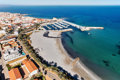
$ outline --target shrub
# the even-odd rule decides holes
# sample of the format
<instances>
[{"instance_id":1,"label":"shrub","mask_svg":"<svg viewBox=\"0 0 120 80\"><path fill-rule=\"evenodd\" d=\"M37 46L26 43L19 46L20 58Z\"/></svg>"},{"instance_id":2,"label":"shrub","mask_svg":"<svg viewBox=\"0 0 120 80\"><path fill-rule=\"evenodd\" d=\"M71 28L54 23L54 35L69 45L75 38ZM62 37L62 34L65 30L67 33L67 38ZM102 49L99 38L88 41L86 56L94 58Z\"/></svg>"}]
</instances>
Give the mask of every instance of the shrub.
<instances>
[{"instance_id":1,"label":"shrub","mask_svg":"<svg viewBox=\"0 0 120 80\"><path fill-rule=\"evenodd\" d=\"M8 64L6 64L7 67L9 71L13 68Z\"/></svg>"}]
</instances>

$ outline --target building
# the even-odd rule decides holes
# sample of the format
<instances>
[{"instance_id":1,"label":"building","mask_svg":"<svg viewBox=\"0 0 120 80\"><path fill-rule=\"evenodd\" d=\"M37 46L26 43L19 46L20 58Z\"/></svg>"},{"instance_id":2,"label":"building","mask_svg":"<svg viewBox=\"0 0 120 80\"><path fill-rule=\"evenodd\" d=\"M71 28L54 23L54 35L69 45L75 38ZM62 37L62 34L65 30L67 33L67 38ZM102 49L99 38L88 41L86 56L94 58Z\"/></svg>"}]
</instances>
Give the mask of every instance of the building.
<instances>
[{"instance_id":1,"label":"building","mask_svg":"<svg viewBox=\"0 0 120 80\"><path fill-rule=\"evenodd\" d=\"M9 73L10 80L28 80L29 79L34 75L38 73L38 69L36 65L30 60L26 59L25 58L22 62L22 66L18 69L19 68L14 68L9 71L8 73Z\"/></svg>"},{"instance_id":2,"label":"building","mask_svg":"<svg viewBox=\"0 0 120 80\"><path fill-rule=\"evenodd\" d=\"M10 80L23 80L19 70L18 68L14 68L10 70L9 73Z\"/></svg>"},{"instance_id":3,"label":"building","mask_svg":"<svg viewBox=\"0 0 120 80\"><path fill-rule=\"evenodd\" d=\"M5 30L0 30L0 37L4 36L6 34Z\"/></svg>"},{"instance_id":4,"label":"building","mask_svg":"<svg viewBox=\"0 0 120 80\"><path fill-rule=\"evenodd\" d=\"M1 42L2 46L1 45L2 50L1 51L4 59L7 64L14 65L19 63L23 61L26 57L24 52L23 51L22 46L20 46L18 42L17 43L16 39L12 39L5 41Z\"/></svg>"},{"instance_id":5,"label":"building","mask_svg":"<svg viewBox=\"0 0 120 80\"><path fill-rule=\"evenodd\" d=\"M36 66L31 60L26 59L22 61L23 66L22 67L26 69L28 71L29 75L29 77L31 77L36 74L38 73L38 68Z\"/></svg>"}]
</instances>

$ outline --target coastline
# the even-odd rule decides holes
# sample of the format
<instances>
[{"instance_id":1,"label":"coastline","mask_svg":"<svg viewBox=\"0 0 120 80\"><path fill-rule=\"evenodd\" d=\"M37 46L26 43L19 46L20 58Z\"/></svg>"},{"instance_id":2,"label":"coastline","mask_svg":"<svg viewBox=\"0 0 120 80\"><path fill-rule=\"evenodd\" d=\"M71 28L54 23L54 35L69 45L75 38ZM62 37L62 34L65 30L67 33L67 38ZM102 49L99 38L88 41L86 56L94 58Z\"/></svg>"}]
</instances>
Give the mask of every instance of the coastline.
<instances>
[{"instance_id":1,"label":"coastline","mask_svg":"<svg viewBox=\"0 0 120 80\"><path fill-rule=\"evenodd\" d=\"M57 63L58 66L60 66L67 71L73 76L76 76L76 73L78 77L79 75L79 80L81 76L82 77L86 80L103 80L100 78L95 74L88 69L82 62L79 58L77 58L73 59L66 50L65 50L63 45L62 42L61 38L52 38L44 37L43 35L45 31L38 31L40 32L36 32L31 35L32 46L35 48L39 48L40 50L39 55L43 57L43 58L49 62L53 62L52 61L56 63ZM51 31L49 34L50 36L57 37L61 37L61 32L55 32ZM38 36L40 37L37 37ZM38 45L39 44L41 45Z\"/></svg>"},{"instance_id":2,"label":"coastline","mask_svg":"<svg viewBox=\"0 0 120 80\"><path fill-rule=\"evenodd\" d=\"M76 62L75 63L72 69L75 72L82 76L81 77L84 77L85 80L103 80L94 73L89 69L83 63L79 57L77 57L77 55L72 54L72 52L68 52L65 47L63 41L62 41L62 38L56 39L56 40L58 44L57 45L62 52L65 52L63 53L66 56L66 58L68 58L68 60L70 60L72 63ZM62 35L62 33L57 36L59 36ZM72 57L71 54L72 54ZM73 53L74 53L74 52ZM70 62L69 63L70 63Z\"/></svg>"},{"instance_id":3,"label":"coastline","mask_svg":"<svg viewBox=\"0 0 120 80\"><path fill-rule=\"evenodd\" d=\"M91 36L90 40L85 39L88 38L90 37L84 36L85 37L84 39L80 34L71 35L70 36L73 40L73 41L74 46L76 47L76 45L74 43L78 43L78 41L80 41L80 44L78 44L78 47L82 45L84 44L86 47L81 46L83 47L76 50L77 51L80 53L75 52L76 53L75 55L74 52L72 52L70 52L75 50L72 50L73 46L72 47L66 44L65 46L63 42L62 47L68 52L64 54L66 54L73 60L78 56L80 57L80 61L90 70L105 80L119 80L120 78L120 73L119 75L120 70L118 61L120 60L119 55L120 50L116 48L116 43L117 45L120 41L119 28L119 23L117 19L118 19L119 15L112 13L111 14L111 9L115 12L119 13L119 7L114 7L116 6L110 7L101 7L100 6L95 8L93 7L90 8L93 9L92 13L95 13L91 15L91 11L89 11L90 5L89 7L82 7L78 6L79 7L72 6L72 7L70 6L67 8L65 10L59 7L57 8L50 8L50 5L47 9L47 7L44 7L46 8L38 6L34 8L33 6L29 6L29 8L33 8L33 11L32 11L27 7L13 6L15 7L2 8L0 9L3 13L3 11L8 12L8 11L12 13L23 13L29 14L25 16L27 17L42 18L46 19L47 18L59 17L63 17L63 16L67 18L66 20L70 22L84 26L104 26L105 28L105 29L101 31L97 31L95 30L90 32L89 34L85 32L87 35ZM109 67L105 66L105 65L102 60L109 60L110 64L110 66ZM96 48L94 50L96 51L95 56L91 56L95 52L85 49L93 48L91 47ZM91 60L92 58L92 60L96 62L94 65L94 63L92 64L87 62L88 58L90 62ZM102 46L97 46L95 45L97 44L91 43L92 40L96 43L96 42ZM47 11L46 13L44 9L48 10L52 10L48 15ZM75 39L77 35L78 39L83 39L83 41ZM56 10L58 10L63 13L56 13ZM98 13L102 12L100 11L105 12L102 15ZM84 15L83 12L87 12L89 14ZM97 50L103 47L102 52L99 50ZM46 53L46 55L51 56L50 53ZM89 54L88 57L83 55ZM84 8L85 11L82 11L83 8ZM75 12L71 12L72 9ZM105 73L108 74L106 77ZM107 11L107 13L105 9L109 10ZM73 13L77 13L75 14L73 16ZM72 41L70 39L66 39L68 40ZM109 44L114 44L110 46ZM101 71L103 73L98 73ZM79 35L82 37L79 38ZM118 75L118 78L115 76ZM64 12L66 11L66 15ZM84 43L85 40L86 40L85 44ZM93 39L96 38L97 40ZM55 57L59 57L59 54L58 56ZM65 6L62 7L65 8ZM112 21L112 23L109 22ZM74 40L78 40L76 41L74 41ZM66 48L67 46L68 50ZM106 49L110 48L109 49L109 50ZM64 39L66 38L65 36ZM70 45L72 44L71 42ZM114 50L115 47L115 52ZM81 44L82 42L83 44ZM89 42L90 44L88 44ZM38 45L37 43L36 45ZM61 54L63 54L62 52ZM95 57L93 58L91 57ZM85 58L85 62L84 60ZM68 59L67 61L69 61ZM99 9L100 7L100 10ZM52 15L49 15L50 14ZM70 15L67 15L68 14ZM83 50L85 51L82 51ZM100 55L97 55L98 54ZM104 69L101 69L102 68ZM107 79L108 78L110 79Z\"/></svg>"}]
</instances>

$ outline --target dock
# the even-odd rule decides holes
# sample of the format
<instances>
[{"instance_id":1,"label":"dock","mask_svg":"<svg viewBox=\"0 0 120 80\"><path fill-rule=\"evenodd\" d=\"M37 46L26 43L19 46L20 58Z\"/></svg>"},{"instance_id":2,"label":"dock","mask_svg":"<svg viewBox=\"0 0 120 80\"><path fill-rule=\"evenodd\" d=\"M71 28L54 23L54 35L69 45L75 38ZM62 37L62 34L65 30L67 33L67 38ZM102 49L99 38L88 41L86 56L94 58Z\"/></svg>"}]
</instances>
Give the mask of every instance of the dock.
<instances>
[{"instance_id":1,"label":"dock","mask_svg":"<svg viewBox=\"0 0 120 80\"><path fill-rule=\"evenodd\" d=\"M94 29L104 29L104 27L82 27L81 31L88 31Z\"/></svg>"},{"instance_id":2,"label":"dock","mask_svg":"<svg viewBox=\"0 0 120 80\"><path fill-rule=\"evenodd\" d=\"M82 31L88 31L94 29L104 29L104 27L93 27L81 26L71 22L66 21L61 19L58 19L55 21L43 24L40 26L46 26L47 28L47 30L52 30L53 29L57 31L59 30L63 30L64 32L64 28L65 29L71 29L71 27L74 27ZM50 25L52 26L47 26ZM65 30L65 31L66 31L67 30Z\"/></svg>"},{"instance_id":3,"label":"dock","mask_svg":"<svg viewBox=\"0 0 120 80\"><path fill-rule=\"evenodd\" d=\"M74 27L75 27L81 30L82 31L88 31L94 29L104 29L104 27L87 27L78 25L64 20L62 21L73 26Z\"/></svg>"},{"instance_id":4,"label":"dock","mask_svg":"<svg viewBox=\"0 0 120 80\"><path fill-rule=\"evenodd\" d=\"M60 32L64 32L73 31L73 29L69 29L71 28L67 29L59 30L50 30L48 31Z\"/></svg>"}]
</instances>

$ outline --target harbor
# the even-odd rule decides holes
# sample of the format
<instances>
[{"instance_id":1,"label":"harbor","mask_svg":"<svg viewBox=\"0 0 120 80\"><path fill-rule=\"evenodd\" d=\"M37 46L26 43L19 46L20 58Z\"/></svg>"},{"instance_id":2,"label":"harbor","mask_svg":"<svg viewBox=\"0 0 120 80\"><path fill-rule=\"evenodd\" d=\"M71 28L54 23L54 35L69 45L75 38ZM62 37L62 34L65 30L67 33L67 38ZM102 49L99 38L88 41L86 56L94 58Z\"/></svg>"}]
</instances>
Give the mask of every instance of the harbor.
<instances>
[{"instance_id":1,"label":"harbor","mask_svg":"<svg viewBox=\"0 0 120 80\"><path fill-rule=\"evenodd\" d=\"M65 30L68 29L70 29L70 32L73 27L79 29L81 31L88 31L94 29L104 29L104 27L90 27L82 26L75 24L71 22L66 21L62 19L53 18L53 20L51 22L42 24L41 26L46 30L52 30L57 31L61 31L65 29ZM69 30L67 30L67 31L68 31Z\"/></svg>"}]
</instances>

